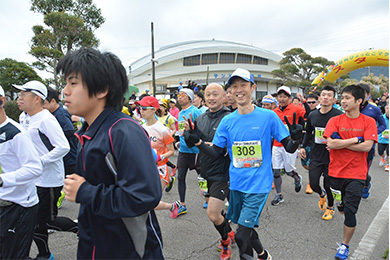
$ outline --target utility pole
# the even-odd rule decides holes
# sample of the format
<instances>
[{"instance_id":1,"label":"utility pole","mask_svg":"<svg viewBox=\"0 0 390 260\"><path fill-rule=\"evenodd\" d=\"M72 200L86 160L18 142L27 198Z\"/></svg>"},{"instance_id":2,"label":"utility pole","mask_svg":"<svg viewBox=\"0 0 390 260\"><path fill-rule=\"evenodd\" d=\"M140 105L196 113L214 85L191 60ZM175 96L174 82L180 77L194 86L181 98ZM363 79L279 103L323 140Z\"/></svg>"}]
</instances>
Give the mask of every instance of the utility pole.
<instances>
[{"instance_id":1,"label":"utility pole","mask_svg":"<svg viewBox=\"0 0 390 260\"><path fill-rule=\"evenodd\" d=\"M153 95L155 98L156 94L155 76L155 64L154 47L154 29L153 22L151 22L151 44L152 54L151 52L152 58L151 60L152 64L152 83Z\"/></svg>"}]
</instances>

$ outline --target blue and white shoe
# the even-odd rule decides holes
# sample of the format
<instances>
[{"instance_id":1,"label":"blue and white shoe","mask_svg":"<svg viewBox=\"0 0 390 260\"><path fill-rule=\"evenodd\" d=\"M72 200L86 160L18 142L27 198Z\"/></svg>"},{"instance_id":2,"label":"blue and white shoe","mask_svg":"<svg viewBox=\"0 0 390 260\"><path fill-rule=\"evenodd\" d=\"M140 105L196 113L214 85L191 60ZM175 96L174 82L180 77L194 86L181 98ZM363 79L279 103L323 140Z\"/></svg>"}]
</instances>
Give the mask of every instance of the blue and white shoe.
<instances>
[{"instance_id":1,"label":"blue and white shoe","mask_svg":"<svg viewBox=\"0 0 390 260\"><path fill-rule=\"evenodd\" d=\"M344 260L348 258L349 252L349 246L348 246L343 243L337 248L338 251L335 256L335 259L342 260Z\"/></svg>"},{"instance_id":2,"label":"blue and white shoe","mask_svg":"<svg viewBox=\"0 0 390 260\"><path fill-rule=\"evenodd\" d=\"M208 203L206 201L205 204L203 206L204 209L207 209L208 205Z\"/></svg>"},{"instance_id":3,"label":"blue and white shoe","mask_svg":"<svg viewBox=\"0 0 390 260\"><path fill-rule=\"evenodd\" d=\"M367 187L365 187L363 189L362 198L366 199L367 198L368 198L370 194L370 190L372 185L370 181L368 189Z\"/></svg>"},{"instance_id":4,"label":"blue and white shoe","mask_svg":"<svg viewBox=\"0 0 390 260\"><path fill-rule=\"evenodd\" d=\"M182 215L187 213L187 207L181 204L178 210L178 216Z\"/></svg>"}]
</instances>

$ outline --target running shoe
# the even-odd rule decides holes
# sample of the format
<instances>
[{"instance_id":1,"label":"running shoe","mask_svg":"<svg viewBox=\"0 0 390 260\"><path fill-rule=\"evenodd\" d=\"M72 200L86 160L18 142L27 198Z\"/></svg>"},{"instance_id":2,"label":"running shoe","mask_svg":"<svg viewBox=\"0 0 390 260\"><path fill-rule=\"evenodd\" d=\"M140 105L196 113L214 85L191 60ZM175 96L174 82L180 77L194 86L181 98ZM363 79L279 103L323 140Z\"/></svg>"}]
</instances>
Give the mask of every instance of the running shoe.
<instances>
[{"instance_id":1,"label":"running shoe","mask_svg":"<svg viewBox=\"0 0 390 260\"><path fill-rule=\"evenodd\" d=\"M326 210L322 217L323 220L331 220L333 218L334 214L335 213L333 208L326 208Z\"/></svg>"},{"instance_id":2,"label":"running shoe","mask_svg":"<svg viewBox=\"0 0 390 260\"><path fill-rule=\"evenodd\" d=\"M308 194L312 194L313 192L312 188L311 187L309 183L306 188L306 193Z\"/></svg>"},{"instance_id":3,"label":"running shoe","mask_svg":"<svg viewBox=\"0 0 390 260\"><path fill-rule=\"evenodd\" d=\"M272 184L272 189L276 188L275 187L274 181Z\"/></svg>"},{"instance_id":4,"label":"running shoe","mask_svg":"<svg viewBox=\"0 0 390 260\"><path fill-rule=\"evenodd\" d=\"M264 249L265 253L266 251L267 257L268 258L264 258L264 259L259 257L259 255L257 259L260 260L272 260L272 257L268 251L269 250Z\"/></svg>"},{"instance_id":5,"label":"running shoe","mask_svg":"<svg viewBox=\"0 0 390 260\"><path fill-rule=\"evenodd\" d=\"M295 183L295 192L299 192L301 190L302 186L302 176L298 174L297 174L299 178L299 180L296 180Z\"/></svg>"},{"instance_id":6,"label":"running shoe","mask_svg":"<svg viewBox=\"0 0 390 260\"><path fill-rule=\"evenodd\" d=\"M379 166L384 166L386 162L385 158L381 158L379 164Z\"/></svg>"},{"instance_id":7,"label":"running shoe","mask_svg":"<svg viewBox=\"0 0 390 260\"><path fill-rule=\"evenodd\" d=\"M172 168L171 175L172 177L176 175L177 168L176 164L174 168Z\"/></svg>"},{"instance_id":8,"label":"running shoe","mask_svg":"<svg viewBox=\"0 0 390 260\"><path fill-rule=\"evenodd\" d=\"M348 258L349 252L349 246L348 246L343 243L336 249L338 250L335 256L335 259L343 260Z\"/></svg>"},{"instance_id":9,"label":"running shoe","mask_svg":"<svg viewBox=\"0 0 390 260\"><path fill-rule=\"evenodd\" d=\"M35 260L55 260L54 256L52 255L54 254L50 254L50 256L48 257L37 256L37 257L33 259Z\"/></svg>"},{"instance_id":10,"label":"running shoe","mask_svg":"<svg viewBox=\"0 0 390 260\"><path fill-rule=\"evenodd\" d=\"M173 209L171 211L171 218L177 218L178 214L178 210L181 204L179 201L174 201L176 202L172 203L173 205Z\"/></svg>"},{"instance_id":11,"label":"running shoe","mask_svg":"<svg viewBox=\"0 0 390 260\"><path fill-rule=\"evenodd\" d=\"M176 179L176 177L170 177L169 180L169 182L165 189L165 192L168 192L172 189Z\"/></svg>"},{"instance_id":12,"label":"running shoe","mask_svg":"<svg viewBox=\"0 0 390 260\"><path fill-rule=\"evenodd\" d=\"M326 201L327 195L325 190L323 188L322 190L324 194L323 198L321 195L320 198L318 205L320 209L321 210L325 210L326 206Z\"/></svg>"},{"instance_id":13,"label":"running shoe","mask_svg":"<svg viewBox=\"0 0 390 260\"><path fill-rule=\"evenodd\" d=\"M220 259L223 260L230 260L231 258L231 242L229 237L225 240L221 240L222 250L221 249Z\"/></svg>"},{"instance_id":14,"label":"running shoe","mask_svg":"<svg viewBox=\"0 0 390 260\"><path fill-rule=\"evenodd\" d=\"M368 198L370 194L370 190L372 185L371 186L371 182L370 182L368 187L365 186L363 189L362 198L366 199Z\"/></svg>"},{"instance_id":15,"label":"running shoe","mask_svg":"<svg viewBox=\"0 0 390 260\"><path fill-rule=\"evenodd\" d=\"M187 207L186 206L181 204L179 208L178 209L178 216L182 215L187 213Z\"/></svg>"},{"instance_id":16,"label":"running shoe","mask_svg":"<svg viewBox=\"0 0 390 260\"><path fill-rule=\"evenodd\" d=\"M284 202L283 195L281 194L276 194L274 200L271 201L271 205L275 206L278 205L279 205L279 204Z\"/></svg>"},{"instance_id":17,"label":"running shoe","mask_svg":"<svg viewBox=\"0 0 390 260\"><path fill-rule=\"evenodd\" d=\"M235 238L235 233L232 229L232 231L228 233L228 237L230 238L231 244L231 245L236 243ZM221 252L222 248L222 243L220 243L217 248L217 251Z\"/></svg>"},{"instance_id":18,"label":"running shoe","mask_svg":"<svg viewBox=\"0 0 390 260\"><path fill-rule=\"evenodd\" d=\"M385 171L389 172L389 165L388 163L385 167Z\"/></svg>"},{"instance_id":19,"label":"running shoe","mask_svg":"<svg viewBox=\"0 0 390 260\"><path fill-rule=\"evenodd\" d=\"M65 199L65 192L61 191L61 194L57 202L57 207L59 210L62 206Z\"/></svg>"},{"instance_id":20,"label":"running shoe","mask_svg":"<svg viewBox=\"0 0 390 260\"><path fill-rule=\"evenodd\" d=\"M206 201L203 206L204 209L207 209L208 207L208 203Z\"/></svg>"}]
</instances>

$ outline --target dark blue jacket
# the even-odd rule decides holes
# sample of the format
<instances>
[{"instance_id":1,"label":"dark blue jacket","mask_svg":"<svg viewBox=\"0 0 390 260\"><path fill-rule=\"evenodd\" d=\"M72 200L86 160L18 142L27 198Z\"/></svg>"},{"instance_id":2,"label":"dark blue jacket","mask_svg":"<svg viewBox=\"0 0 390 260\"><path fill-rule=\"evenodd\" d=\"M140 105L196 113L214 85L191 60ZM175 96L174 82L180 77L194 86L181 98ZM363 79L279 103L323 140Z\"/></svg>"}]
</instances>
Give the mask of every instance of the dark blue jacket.
<instances>
[{"instance_id":1,"label":"dark blue jacket","mask_svg":"<svg viewBox=\"0 0 390 260\"><path fill-rule=\"evenodd\" d=\"M360 107L360 112L365 115L368 116L369 116L376 120L378 126L377 128L378 134L382 133L386 128L386 123L383 117L383 115L380 109L377 107L367 102ZM375 142L372 148L373 150L375 147Z\"/></svg>"},{"instance_id":2,"label":"dark blue jacket","mask_svg":"<svg viewBox=\"0 0 390 260\"><path fill-rule=\"evenodd\" d=\"M59 104L59 108L53 112L53 114L56 118L60 125L69 143L70 147L70 151L65 155L63 159L64 163L65 166L69 166L77 164L76 163L77 141L75 135L74 136L75 130L69 112L63 108L62 104Z\"/></svg>"},{"instance_id":3,"label":"dark blue jacket","mask_svg":"<svg viewBox=\"0 0 390 260\"><path fill-rule=\"evenodd\" d=\"M76 135L80 141L77 157L76 173L82 176L87 180L80 187L77 194L76 202L81 204L78 221L79 233L78 259L141 259L140 255L136 252L133 240L124 224L123 219L144 215L148 217L141 225L147 232L143 259L163 259L161 232L153 209L158 205L162 195L160 180L156 165L153 156L149 139L141 126L126 115L111 108L106 108L89 127L86 122ZM109 152L113 155L117 176L109 168L105 158Z\"/></svg>"}]
</instances>

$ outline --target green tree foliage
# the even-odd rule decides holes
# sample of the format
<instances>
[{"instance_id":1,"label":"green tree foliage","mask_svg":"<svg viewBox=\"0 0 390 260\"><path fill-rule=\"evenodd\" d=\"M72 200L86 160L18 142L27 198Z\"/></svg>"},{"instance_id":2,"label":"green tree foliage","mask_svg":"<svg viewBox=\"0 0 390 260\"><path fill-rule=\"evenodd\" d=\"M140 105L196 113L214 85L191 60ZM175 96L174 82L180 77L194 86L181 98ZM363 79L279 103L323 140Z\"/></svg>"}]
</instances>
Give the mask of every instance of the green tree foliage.
<instances>
[{"instance_id":1,"label":"green tree foliage","mask_svg":"<svg viewBox=\"0 0 390 260\"><path fill-rule=\"evenodd\" d=\"M384 92L388 92L389 86L389 78L386 77L382 75L378 76L374 76L374 75L375 74L371 73L367 76L362 77L361 82L367 84L371 87L371 93L374 99L381 97ZM378 88L379 86L379 90L378 92Z\"/></svg>"},{"instance_id":2,"label":"green tree foliage","mask_svg":"<svg viewBox=\"0 0 390 260\"><path fill-rule=\"evenodd\" d=\"M7 95L12 101L14 98L14 89L11 84L22 85L29 81L34 80L42 81L39 75L35 72L33 68L23 62L19 62L12 59L6 58L0 61L0 84L3 88L6 93L10 93Z\"/></svg>"},{"instance_id":3,"label":"green tree foliage","mask_svg":"<svg viewBox=\"0 0 390 260\"><path fill-rule=\"evenodd\" d=\"M81 47L97 47L100 41L94 36L94 31L102 25L105 21L100 9L95 6L91 0L31 0L31 10L40 13L44 15L44 24L47 26L37 25L32 28L34 33L31 48L29 53L38 59L32 64L38 69L46 71L53 74L53 78L49 79L47 83L52 83L59 89L62 83L55 71L58 61L68 52Z\"/></svg>"},{"instance_id":4,"label":"green tree foliage","mask_svg":"<svg viewBox=\"0 0 390 260\"><path fill-rule=\"evenodd\" d=\"M279 63L281 69L274 70L271 72L277 82L279 82L287 86L293 87L293 86L301 88L306 95L312 87L311 84L312 80L321 72L325 70L326 67L333 64L335 62L330 61L325 58L321 57L313 57L300 48L293 48L283 53L284 57Z\"/></svg>"},{"instance_id":5,"label":"green tree foliage","mask_svg":"<svg viewBox=\"0 0 390 260\"><path fill-rule=\"evenodd\" d=\"M7 101L5 104L4 108L6 113L8 117L16 121L17 122L19 122L19 116L21 112L18 107L17 105L17 101Z\"/></svg>"}]
</instances>

